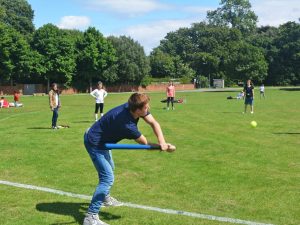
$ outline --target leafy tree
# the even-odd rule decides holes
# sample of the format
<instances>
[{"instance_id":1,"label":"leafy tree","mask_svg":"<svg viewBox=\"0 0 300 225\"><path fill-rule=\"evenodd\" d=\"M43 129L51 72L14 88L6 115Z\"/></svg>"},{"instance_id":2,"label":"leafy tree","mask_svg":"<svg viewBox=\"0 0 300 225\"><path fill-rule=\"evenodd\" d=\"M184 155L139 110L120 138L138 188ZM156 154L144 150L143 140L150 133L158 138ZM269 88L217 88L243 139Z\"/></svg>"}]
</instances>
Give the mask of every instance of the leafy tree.
<instances>
[{"instance_id":1,"label":"leafy tree","mask_svg":"<svg viewBox=\"0 0 300 225\"><path fill-rule=\"evenodd\" d=\"M75 71L75 58L74 54L75 52L75 48L74 43L70 40L68 35L62 30L51 24L46 24L35 32L32 40L32 44L33 48L42 56L41 65L43 68L42 72L42 76L48 81L48 88L50 81L52 81L63 83L68 86L72 80L72 77Z\"/></svg>"},{"instance_id":2,"label":"leafy tree","mask_svg":"<svg viewBox=\"0 0 300 225\"><path fill-rule=\"evenodd\" d=\"M140 84L145 76L149 75L150 68L149 61L145 54L143 47L139 43L135 41L131 38L125 36L115 37L110 37L108 38L111 43L116 50L116 53L118 57L116 63L115 71L117 75L119 83L129 83Z\"/></svg>"},{"instance_id":3,"label":"leafy tree","mask_svg":"<svg viewBox=\"0 0 300 225\"><path fill-rule=\"evenodd\" d=\"M274 43L275 38L277 38L278 34L278 28L269 26L263 26L259 28L258 28L256 32L252 35L247 38L247 41L253 45L261 49L268 64L268 69L267 76L263 82L266 84L271 85L275 85L274 79L272 78L273 76L272 65L276 57L278 50Z\"/></svg>"},{"instance_id":4,"label":"leafy tree","mask_svg":"<svg viewBox=\"0 0 300 225\"><path fill-rule=\"evenodd\" d=\"M276 47L276 51L274 51L274 59L271 63L270 68L270 78L275 84L284 85L291 84L295 85L300 84L300 28L300 24L295 22L288 22L278 27L278 36L274 40L274 46Z\"/></svg>"},{"instance_id":5,"label":"leafy tree","mask_svg":"<svg viewBox=\"0 0 300 225\"><path fill-rule=\"evenodd\" d=\"M77 80L88 81L90 87L90 91L92 88L92 84L93 80L97 80L110 81L107 77L107 73L103 73L112 66L116 60L115 50L110 42L105 38L103 36L99 31L92 27L89 27L83 34L83 38L77 42L77 49L78 53L77 64Z\"/></svg>"},{"instance_id":6,"label":"leafy tree","mask_svg":"<svg viewBox=\"0 0 300 225\"><path fill-rule=\"evenodd\" d=\"M213 78L221 78L230 80L252 78L260 81L267 75L267 65L262 50L245 41L241 33L238 29L226 27L222 27L204 23L195 23L191 28L184 28L177 31L168 33L167 35L158 48L163 52L159 55L169 55L173 58L178 57L182 60L184 64L188 66L195 71L197 76L206 76L208 80L212 81Z\"/></svg>"},{"instance_id":7,"label":"leafy tree","mask_svg":"<svg viewBox=\"0 0 300 225\"><path fill-rule=\"evenodd\" d=\"M30 59L33 53L31 50L29 45L22 35L12 28L4 24L0 23L0 53L1 51L0 58L0 70L1 80L5 82L9 81L14 82L12 81L17 81L22 77L30 72L32 68L32 62Z\"/></svg>"},{"instance_id":8,"label":"leafy tree","mask_svg":"<svg viewBox=\"0 0 300 225\"><path fill-rule=\"evenodd\" d=\"M175 73L175 68L174 63L172 57L168 53L164 53L163 51L158 48L151 53L150 57L151 73L152 77L156 77L160 78L165 77L173 77Z\"/></svg>"},{"instance_id":9,"label":"leafy tree","mask_svg":"<svg viewBox=\"0 0 300 225\"><path fill-rule=\"evenodd\" d=\"M267 71L268 65L266 61L262 50L261 49L243 41L230 45L230 54L227 59L226 66L227 73L231 74L230 79L236 79L241 80L252 79L255 83L259 82L260 83L264 80L267 75Z\"/></svg>"},{"instance_id":10,"label":"leafy tree","mask_svg":"<svg viewBox=\"0 0 300 225\"><path fill-rule=\"evenodd\" d=\"M257 17L251 9L251 5L249 0L221 0L221 7L215 10L207 12L207 18L210 24L221 26L227 26L239 29L243 33L247 33L255 31L257 21Z\"/></svg>"},{"instance_id":11,"label":"leafy tree","mask_svg":"<svg viewBox=\"0 0 300 225\"><path fill-rule=\"evenodd\" d=\"M7 25L12 27L21 33L25 35L33 33L34 29L35 29L33 24L34 12L31 7L26 0L0 0L0 22L2 22Z\"/></svg>"}]
</instances>

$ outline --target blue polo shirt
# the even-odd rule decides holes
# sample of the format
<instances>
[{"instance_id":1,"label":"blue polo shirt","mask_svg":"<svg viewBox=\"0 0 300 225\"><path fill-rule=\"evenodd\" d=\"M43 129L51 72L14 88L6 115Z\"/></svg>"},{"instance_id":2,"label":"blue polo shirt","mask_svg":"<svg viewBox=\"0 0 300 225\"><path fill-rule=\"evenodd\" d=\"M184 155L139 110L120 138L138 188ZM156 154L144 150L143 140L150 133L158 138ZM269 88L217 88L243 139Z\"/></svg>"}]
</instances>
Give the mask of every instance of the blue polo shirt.
<instances>
[{"instance_id":1,"label":"blue polo shirt","mask_svg":"<svg viewBox=\"0 0 300 225\"><path fill-rule=\"evenodd\" d=\"M93 145L98 147L103 148L105 143L116 143L123 139L135 139L139 138L142 134L138 131L137 124L140 118L134 119L129 110L128 103L119 106L112 109L108 112L99 120L92 125L87 134L87 138L89 142Z\"/></svg>"}]
</instances>

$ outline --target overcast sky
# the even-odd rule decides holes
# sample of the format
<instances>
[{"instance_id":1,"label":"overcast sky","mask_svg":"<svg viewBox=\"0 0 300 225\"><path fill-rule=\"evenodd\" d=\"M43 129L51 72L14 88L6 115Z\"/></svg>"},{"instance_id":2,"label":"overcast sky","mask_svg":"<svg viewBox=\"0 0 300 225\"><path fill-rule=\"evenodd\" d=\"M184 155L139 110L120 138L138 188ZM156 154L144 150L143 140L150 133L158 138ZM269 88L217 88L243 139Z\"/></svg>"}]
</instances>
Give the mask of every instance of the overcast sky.
<instances>
[{"instance_id":1,"label":"overcast sky","mask_svg":"<svg viewBox=\"0 0 300 225\"><path fill-rule=\"evenodd\" d=\"M207 10L214 10L219 7L220 0L53 0L49 1L37 0L27 0L34 11L34 23L37 29L47 23L54 24L61 28L85 30L90 26L95 27L106 36L112 35L117 36L124 35L129 36L140 43L144 48L147 55L155 47L159 46L159 41L164 38L167 33L176 30L181 27L189 27L193 23L203 21L206 17ZM300 16L300 0L250 0L253 10L258 17L258 25L268 25L277 26L288 21L297 21Z\"/></svg>"}]
</instances>

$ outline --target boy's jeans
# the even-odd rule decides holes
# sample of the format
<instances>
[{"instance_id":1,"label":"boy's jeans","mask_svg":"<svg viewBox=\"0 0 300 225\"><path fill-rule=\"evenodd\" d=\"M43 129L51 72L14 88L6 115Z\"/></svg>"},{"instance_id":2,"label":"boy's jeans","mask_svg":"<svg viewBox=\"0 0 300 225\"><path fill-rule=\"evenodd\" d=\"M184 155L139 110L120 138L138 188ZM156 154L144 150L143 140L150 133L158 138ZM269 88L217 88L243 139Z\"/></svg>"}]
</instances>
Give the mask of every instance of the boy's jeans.
<instances>
[{"instance_id":1,"label":"boy's jeans","mask_svg":"<svg viewBox=\"0 0 300 225\"><path fill-rule=\"evenodd\" d=\"M87 135L85 133L84 138L84 143L85 147L89 154L98 173L99 181L98 186L97 186L92 198L88 211L89 213L98 214L101 206L104 201L105 197L109 194L111 186L113 185L114 180L114 176L113 172L114 168L114 163L112 157L111 151L109 150L102 150L98 148L95 146L91 145L87 139Z\"/></svg>"}]
</instances>

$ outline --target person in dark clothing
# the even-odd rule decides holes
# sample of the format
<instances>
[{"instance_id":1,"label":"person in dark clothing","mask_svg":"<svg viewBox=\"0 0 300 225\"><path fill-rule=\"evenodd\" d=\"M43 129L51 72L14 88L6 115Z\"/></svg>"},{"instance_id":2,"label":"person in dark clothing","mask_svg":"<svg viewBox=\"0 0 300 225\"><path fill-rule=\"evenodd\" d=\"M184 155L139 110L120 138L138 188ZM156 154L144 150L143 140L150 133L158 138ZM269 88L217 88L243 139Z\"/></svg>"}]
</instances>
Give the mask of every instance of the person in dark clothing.
<instances>
[{"instance_id":1,"label":"person in dark clothing","mask_svg":"<svg viewBox=\"0 0 300 225\"><path fill-rule=\"evenodd\" d=\"M110 190L114 182L114 162L113 162L111 150L105 148L105 143L116 143L124 139L132 139L141 144L147 144L160 147L161 151L173 152L176 147L166 142L163 133L159 124L149 112L150 107L149 103L150 99L146 94L134 93L130 97L127 103L123 104L112 109L101 117L101 119L94 123L84 134L84 145L98 173L99 181L88 209L83 225L106 225L108 224L100 220L98 214L102 206L119 206L123 204L117 200L110 196ZM137 125L140 118L141 118L149 125L150 125L157 139L158 144L153 144L149 143L145 136L139 131Z\"/></svg>"},{"instance_id":2,"label":"person in dark clothing","mask_svg":"<svg viewBox=\"0 0 300 225\"><path fill-rule=\"evenodd\" d=\"M245 86L243 90L245 98L245 105L244 112L242 113L246 113L247 109L247 105L250 105L251 110L251 114L255 113L254 112L253 101L254 103L254 87L252 83L251 84L251 80L247 80L247 84Z\"/></svg>"}]
</instances>

